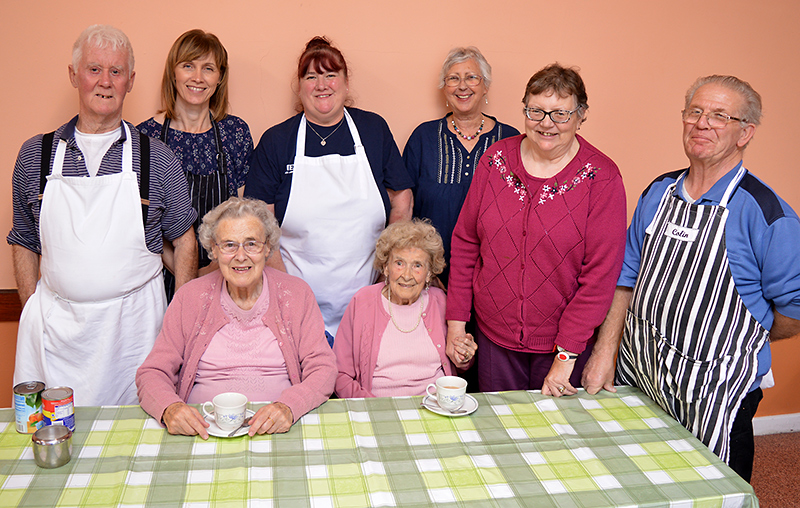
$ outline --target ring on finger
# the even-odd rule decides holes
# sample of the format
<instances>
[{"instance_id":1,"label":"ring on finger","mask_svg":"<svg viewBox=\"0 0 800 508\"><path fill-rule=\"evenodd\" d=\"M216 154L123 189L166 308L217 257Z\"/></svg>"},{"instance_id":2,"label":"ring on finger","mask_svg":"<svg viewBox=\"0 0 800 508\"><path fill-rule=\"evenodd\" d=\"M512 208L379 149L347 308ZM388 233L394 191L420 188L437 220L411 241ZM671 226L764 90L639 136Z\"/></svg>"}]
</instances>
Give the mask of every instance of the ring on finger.
<instances>
[{"instance_id":1,"label":"ring on finger","mask_svg":"<svg viewBox=\"0 0 800 508\"><path fill-rule=\"evenodd\" d=\"M559 392L562 393L564 392L565 388L564 386L559 386L558 389Z\"/></svg>"}]
</instances>

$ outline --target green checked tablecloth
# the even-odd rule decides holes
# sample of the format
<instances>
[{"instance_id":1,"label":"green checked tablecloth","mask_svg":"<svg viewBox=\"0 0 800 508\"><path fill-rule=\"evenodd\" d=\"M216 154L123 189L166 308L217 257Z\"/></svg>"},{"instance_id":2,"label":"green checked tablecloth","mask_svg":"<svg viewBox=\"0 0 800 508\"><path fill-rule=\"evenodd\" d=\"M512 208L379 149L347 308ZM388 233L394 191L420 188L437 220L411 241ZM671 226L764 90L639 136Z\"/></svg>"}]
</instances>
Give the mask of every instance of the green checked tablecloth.
<instances>
[{"instance_id":1,"label":"green checked tablecloth","mask_svg":"<svg viewBox=\"0 0 800 508\"><path fill-rule=\"evenodd\" d=\"M625 387L616 394L587 395L583 390L576 396L554 399L533 391L475 394L480 406L472 415L454 418L434 414L420 407L421 397L332 400L302 418L287 434L229 439L171 436L138 407L77 407L72 462L58 469L39 469L33 461L30 436L15 432L13 410L0 410L0 507L142 506L325 507L407 506L584 507L758 507L752 488L638 390Z\"/></svg>"}]
</instances>

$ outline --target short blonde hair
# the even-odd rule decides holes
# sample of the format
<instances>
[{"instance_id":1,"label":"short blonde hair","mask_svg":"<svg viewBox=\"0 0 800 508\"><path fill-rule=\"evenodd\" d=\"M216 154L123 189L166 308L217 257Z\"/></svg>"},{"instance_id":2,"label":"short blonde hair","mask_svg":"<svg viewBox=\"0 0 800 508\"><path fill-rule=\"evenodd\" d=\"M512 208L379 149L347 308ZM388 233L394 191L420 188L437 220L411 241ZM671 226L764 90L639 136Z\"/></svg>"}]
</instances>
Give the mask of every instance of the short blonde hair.
<instances>
[{"instance_id":1,"label":"short blonde hair","mask_svg":"<svg viewBox=\"0 0 800 508\"><path fill-rule=\"evenodd\" d=\"M216 233L219 222L225 219L252 217L259 219L266 235L266 243L270 249L270 256L278 248L281 232L277 221L265 202L256 199L248 198L231 197L207 213L204 217L198 231L199 241L211 257L212 248L216 240Z\"/></svg>"},{"instance_id":2,"label":"short blonde hair","mask_svg":"<svg viewBox=\"0 0 800 508\"><path fill-rule=\"evenodd\" d=\"M445 267L443 242L441 237L429 220L416 218L410 221L402 221L391 224L380 235L376 243L376 254L374 264L375 269L382 273L388 262L393 249L418 248L426 252L429 258L428 267L430 274L437 275L441 273Z\"/></svg>"}]
</instances>

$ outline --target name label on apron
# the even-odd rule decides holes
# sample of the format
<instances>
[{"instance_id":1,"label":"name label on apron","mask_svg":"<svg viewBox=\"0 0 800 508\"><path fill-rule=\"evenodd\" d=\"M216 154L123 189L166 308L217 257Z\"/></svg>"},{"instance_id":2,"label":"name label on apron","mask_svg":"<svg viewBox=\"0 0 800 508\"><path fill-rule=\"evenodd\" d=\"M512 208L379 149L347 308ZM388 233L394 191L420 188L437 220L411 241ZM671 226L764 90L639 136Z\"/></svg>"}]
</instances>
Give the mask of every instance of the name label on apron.
<instances>
[{"instance_id":1,"label":"name label on apron","mask_svg":"<svg viewBox=\"0 0 800 508\"><path fill-rule=\"evenodd\" d=\"M698 234L698 230L684 227L668 222L664 234L669 237L680 241L689 242L694 242Z\"/></svg>"}]
</instances>

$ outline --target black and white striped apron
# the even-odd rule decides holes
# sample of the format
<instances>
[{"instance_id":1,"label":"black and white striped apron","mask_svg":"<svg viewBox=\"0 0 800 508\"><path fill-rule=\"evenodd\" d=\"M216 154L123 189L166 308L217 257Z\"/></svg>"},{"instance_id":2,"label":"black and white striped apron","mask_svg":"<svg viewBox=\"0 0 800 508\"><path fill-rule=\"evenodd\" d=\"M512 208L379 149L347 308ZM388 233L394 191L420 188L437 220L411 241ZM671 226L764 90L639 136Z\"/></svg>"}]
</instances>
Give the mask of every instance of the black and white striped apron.
<instances>
[{"instance_id":1,"label":"black and white striped apron","mask_svg":"<svg viewBox=\"0 0 800 508\"><path fill-rule=\"evenodd\" d=\"M211 122L214 133L215 147L216 152L215 159L217 171L207 175L198 175L184 169L192 206L198 213L194 226L195 234L198 238L198 269L209 265L212 261L204 247L199 243L199 228L206 213L236 194L230 193L227 178L227 158L223 149L218 123L214 120L212 115ZM167 301L170 302L176 290L176 283L174 275L165 267L163 271ZM160 135L160 139L163 143L168 145L168 137L170 122L170 118L165 118Z\"/></svg>"},{"instance_id":2,"label":"black and white striped apron","mask_svg":"<svg viewBox=\"0 0 800 508\"><path fill-rule=\"evenodd\" d=\"M728 217L727 203L746 171L743 166L728 187L718 206L690 204L672 195L673 191L683 180L685 173L664 192L657 213L647 229L642 248L639 275L633 292L617 363L617 382L637 386L696 436L724 461L729 460L730 430L741 403L756 377L758 352L769 338L769 333L750 313L740 298L730 271L725 241L725 224Z\"/></svg>"}]
</instances>

